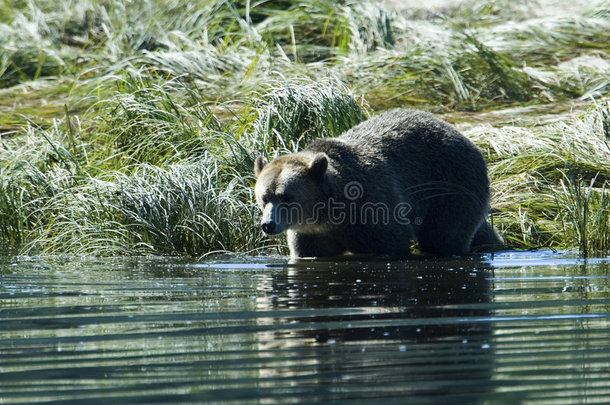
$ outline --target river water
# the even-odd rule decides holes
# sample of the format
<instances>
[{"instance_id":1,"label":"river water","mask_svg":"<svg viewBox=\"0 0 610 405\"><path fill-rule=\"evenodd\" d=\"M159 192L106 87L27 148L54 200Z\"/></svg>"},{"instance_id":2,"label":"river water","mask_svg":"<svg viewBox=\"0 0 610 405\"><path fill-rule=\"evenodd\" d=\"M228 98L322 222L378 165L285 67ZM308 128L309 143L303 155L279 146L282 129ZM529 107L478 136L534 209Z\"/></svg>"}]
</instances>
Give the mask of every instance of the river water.
<instances>
[{"instance_id":1,"label":"river water","mask_svg":"<svg viewBox=\"0 0 610 405\"><path fill-rule=\"evenodd\" d=\"M289 266L283 258L228 257L212 261L190 262L173 259L97 259L6 257L0 258L0 404L66 403L107 404L138 403L257 403L510 404L610 403L610 258L582 259L565 252L505 252L464 260L444 260L305 262Z\"/></svg>"}]
</instances>

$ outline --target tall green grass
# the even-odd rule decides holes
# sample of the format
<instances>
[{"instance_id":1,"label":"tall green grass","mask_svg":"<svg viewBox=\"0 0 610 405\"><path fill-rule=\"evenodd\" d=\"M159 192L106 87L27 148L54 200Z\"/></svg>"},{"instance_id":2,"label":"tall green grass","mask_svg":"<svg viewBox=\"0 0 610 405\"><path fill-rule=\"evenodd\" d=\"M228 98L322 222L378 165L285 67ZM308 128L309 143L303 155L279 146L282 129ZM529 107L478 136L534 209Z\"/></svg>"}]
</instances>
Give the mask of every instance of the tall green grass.
<instances>
[{"instance_id":1,"label":"tall green grass","mask_svg":"<svg viewBox=\"0 0 610 405\"><path fill-rule=\"evenodd\" d=\"M0 12L0 245L28 253L204 255L216 251L282 251L281 243L261 238L252 193L254 159L300 150L315 138L336 136L365 119L391 107L413 107L446 114L481 147L487 157L494 191L494 221L511 245L520 248L550 247L576 248L587 254L608 251L608 194L610 178L610 115L609 10L604 1L575 0L567 14L552 0L542 0L529 7L524 2L473 0L435 12L412 9L390 11L374 1L289 0L260 2L229 0L152 0L147 7L119 0L21 1L6 0Z\"/></svg>"},{"instance_id":2,"label":"tall green grass","mask_svg":"<svg viewBox=\"0 0 610 405\"><path fill-rule=\"evenodd\" d=\"M258 154L273 156L310 139L322 136L336 136L367 117L360 103L341 83L275 82L266 94L252 94L252 102L239 106L241 120L222 120L218 117L227 112L219 106L209 105L196 90L175 79L147 81L140 75L128 75L123 78L115 96L97 107L100 132L94 137L84 132L69 115L46 129L29 125L26 134L12 138L1 152L6 171L0 192L0 205L4 209L0 224L1 237L23 247L23 252L68 253L81 255L158 254L202 256L211 252L278 250L273 241L264 241L258 227L259 213L254 204L252 166ZM270 122L282 127L280 133Z\"/></svg>"},{"instance_id":3,"label":"tall green grass","mask_svg":"<svg viewBox=\"0 0 610 405\"><path fill-rule=\"evenodd\" d=\"M279 81L253 104L250 128L244 128L249 138L255 140L255 144L251 145L251 149L263 154L297 152L313 140L322 137L336 137L367 118L363 99L357 100L342 83L331 80L324 80L320 82L312 82L308 80L284 82Z\"/></svg>"},{"instance_id":4,"label":"tall green grass","mask_svg":"<svg viewBox=\"0 0 610 405\"><path fill-rule=\"evenodd\" d=\"M217 164L208 154L196 163L173 164L166 168L144 164L138 165L130 175L119 172L105 174L107 179L89 179L76 189L67 189L45 202L39 209L57 214L38 228L25 249L31 252L66 252L82 255L119 254L123 255L142 254L160 254L200 256L211 252L226 251L254 251L266 246L259 231L251 225L256 221L256 212L253 206L252 188L240 176L221 173Z\"/></svg>"},{"instance_id":5,"label":"tall green grass","mask_svg":"<svg viewBox=\"0 0 610 405\"><path fill-rule=\"evenodd\" d=\"M505 234L513 246L525 248L568 246L578 248L584 253L607 252L610 227L608 221L608 186L610 182L610 137L605 123L610 115L607 101L595 104L580 117L567 121L560 121L530 128L510 127L493 128L485 126L466 132L486 153L494 191L492 204L497 212L495 222Z\"/></svg>"},{"instance_id":6,"label":"tall green grass","mask_svg":"<svg viewBox=\"0 0 610 405\"><path fill-rule=\"evenodd\" d=\"M578 177L571 171L562 172L564 179L560 180L560 189L556 191L559 216L568 240L578 247L585 256L593 253L610 251L610 191L605 183L600 187L595 187L597 178L593 178L588 184L583 182L582 178Z\"/></svg>"},{"instance_id":7,"label":"tall green grass","mask_svg":"<svg viewBox=\"0 0 610 405\"><path fill-rule=\"evenodd\" d=\"M113 166L126 166L138 163L162 164L169 161L179 161L203 156L207 151L214 152L215 139L222 135L220 122L209 109L208 104L197 89L186 86L178 80L167 81L132 73L117 83L117 92L113 98L105 101L101 116L104 120L103 131L99 136L107 150L100 151L108 155L112 154Z\"/></svg>"}]
</instances>

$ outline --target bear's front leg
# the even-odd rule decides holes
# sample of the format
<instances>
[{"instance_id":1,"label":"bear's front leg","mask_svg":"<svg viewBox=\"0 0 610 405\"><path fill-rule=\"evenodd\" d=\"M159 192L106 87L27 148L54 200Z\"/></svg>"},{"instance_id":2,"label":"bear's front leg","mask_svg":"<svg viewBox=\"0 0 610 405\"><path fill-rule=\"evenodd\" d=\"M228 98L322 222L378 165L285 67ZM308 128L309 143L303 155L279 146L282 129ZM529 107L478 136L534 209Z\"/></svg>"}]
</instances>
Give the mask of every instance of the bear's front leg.
<instances>
[{"instance_id":1,"label":"bear's front leg","mask_svg":"<svg viewBox=\"0 0 610 405\"><path fill-rule=\"evenodd\" d=\"M292 259L307 257L328 257L337 256L345 253L346 249L330 235L322 233L318 234L306 234L297 232L292 230L287 230L287 239Z\"/></svg>"}]
</instances>

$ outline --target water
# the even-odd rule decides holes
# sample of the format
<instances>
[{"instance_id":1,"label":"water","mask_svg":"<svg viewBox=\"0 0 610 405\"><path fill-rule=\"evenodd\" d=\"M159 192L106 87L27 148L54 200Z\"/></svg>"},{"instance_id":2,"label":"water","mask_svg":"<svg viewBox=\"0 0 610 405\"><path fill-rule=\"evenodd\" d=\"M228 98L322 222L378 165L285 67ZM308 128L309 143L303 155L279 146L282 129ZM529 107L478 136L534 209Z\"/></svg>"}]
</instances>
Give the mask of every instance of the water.
<instances>
[{"instance_id":1,"label":"water","mask_svg":"<svg viewBox=\"0 0 610 405\"><path fill-rule=\"evenodd\" d=\"M509 253L469 260L416 260L401 262L309 262L289 267L279 259L191 263L175 260L2 258L0 264L0 404L19 403L264 403L495 404L610 403L610 259L583 260L571 255L547 252Z\"/></svg>"}]
</instances>

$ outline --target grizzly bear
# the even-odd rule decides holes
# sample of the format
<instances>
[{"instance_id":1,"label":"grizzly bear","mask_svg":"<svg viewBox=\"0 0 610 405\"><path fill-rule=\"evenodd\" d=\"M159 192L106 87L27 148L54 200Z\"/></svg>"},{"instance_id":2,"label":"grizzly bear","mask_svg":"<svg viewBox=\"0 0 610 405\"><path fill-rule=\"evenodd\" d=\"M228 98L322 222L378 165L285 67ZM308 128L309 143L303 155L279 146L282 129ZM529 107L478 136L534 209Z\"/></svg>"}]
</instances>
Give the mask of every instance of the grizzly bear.
<instances>
[{"instance_id":1,"label":"grizzly bear","mask_svg":"<svg viewBox=\"0 0 610 405\"><path fill-rule=\"evenodd\" d=\"M485 160L479 149L452 126L428 113L418 111L397 109L379 115L354 127L337 138L316 139L304 151L279 157L269 163L261 156L255 161L254 169L257 179L255 189L256 199L262 211L262 231L270 236L286 231L292 258L337 256L345 253L381 255L396 258L409 257L411 243L415 238L422 252L444 256L467 254L477 247L503 244L502 239L486 220L490 207L490 187Z\"/></svg>"}]
</instances>

